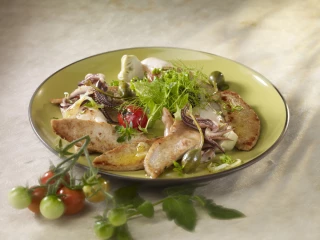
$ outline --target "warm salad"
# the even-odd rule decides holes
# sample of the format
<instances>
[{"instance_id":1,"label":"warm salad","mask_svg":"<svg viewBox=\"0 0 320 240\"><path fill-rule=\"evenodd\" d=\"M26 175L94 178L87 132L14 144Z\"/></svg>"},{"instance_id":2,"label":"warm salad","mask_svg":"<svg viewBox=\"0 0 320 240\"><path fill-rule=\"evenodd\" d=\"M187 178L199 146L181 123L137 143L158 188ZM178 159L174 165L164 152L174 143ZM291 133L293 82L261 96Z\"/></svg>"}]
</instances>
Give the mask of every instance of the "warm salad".
<instances>
[{"instance_id":1,"label":"warm salad","mask_svg":"<svg viewBox=\"0 0 320 240\"><path fill-rule=\"evenodd\" d=\"M52 99L52 103L60 105L62 119L52 119L51 124L54 132L62 138L70 142L86 135L90 136L91 141L88 147L88 151L102 154L93 160L93 166L106 170L118 171L139 170L144 169L149 177L156 178L161 175L166 168L170 167L182 174L189 174L197 171L198 166L202 163L207 165L208 171L217 172L240 165L242 160L230 158L226 153L234 149L249 151L254 147L260 135L260 120L254 110L235 92L231 91L221 72L215 71L208 76L199 70L188 67L181 63L175 64L152 57L140 61L135 55L124 55L121 60L121 70L118 75L118 79L107 82L103 74L87 74L72 93L65 93L65 97L60 99Z\"/></svg>"}]
</instances>

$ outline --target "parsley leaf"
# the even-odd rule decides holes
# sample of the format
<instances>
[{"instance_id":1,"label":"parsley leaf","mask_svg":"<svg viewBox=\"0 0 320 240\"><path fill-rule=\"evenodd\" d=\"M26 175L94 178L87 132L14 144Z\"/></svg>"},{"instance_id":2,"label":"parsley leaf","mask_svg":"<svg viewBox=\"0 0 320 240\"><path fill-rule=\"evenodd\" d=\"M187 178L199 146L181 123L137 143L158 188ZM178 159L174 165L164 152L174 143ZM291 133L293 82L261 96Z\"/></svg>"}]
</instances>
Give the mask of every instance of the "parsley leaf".
<instances>
[{"instance_id":1,"label":"parsley leaf","mask_svg":"<svg viewBox=\"0 0 320 240\"><path fill-rule=\"evenodd\" d=\"M174 161L173 164L174 166L173 171L177 172L179 175L180 176L182 176L184 174L182 165L178 162L176 161Z\"/></svg>"},{"instance_id":2,"label":"parsley leaf","mask_svg":"<svg viewBox=\"0 0 320 240\"><path fill-rule=\"evenodd\" d=\"M117 142L122 143L120 142L125 142L126 140L130 141L132 137L132 136L136 134L136 130L129 126L125 127L121 126L115 126L115 128L116 132L120 135L117 139Z\"/></svg>"},{"instance_id":3,"label":"parsley leaf","mask_svg":"<svg viewBox=\"0 0 320 240\"><path fill-rule=\"evenodd\" d=\"M231 112L238 111L240 111L244 108L242 106L238 105L232 105L231 108Z\"/></svg>"}]
</instances>

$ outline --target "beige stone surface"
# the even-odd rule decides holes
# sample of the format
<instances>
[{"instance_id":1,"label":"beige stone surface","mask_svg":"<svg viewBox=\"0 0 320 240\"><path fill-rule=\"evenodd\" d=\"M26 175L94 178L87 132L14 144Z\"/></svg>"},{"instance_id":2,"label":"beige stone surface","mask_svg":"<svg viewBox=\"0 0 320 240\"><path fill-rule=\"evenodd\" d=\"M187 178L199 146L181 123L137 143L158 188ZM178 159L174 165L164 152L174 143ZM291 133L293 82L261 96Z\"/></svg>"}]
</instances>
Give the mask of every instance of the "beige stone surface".
<instances>
[{"instance_id":1,"label":"beige stone surface","mask_svg":"<svg viewBox=\"0 0 320 240\"><path fill-rule=\"evenodd\" d=\"M284 95L290 108L291 114L290 124L286 136L274 151L252 166L229 176L212 181L198 192L214 199L216 203L243 211L248 217L239 220L225 221L212 220L200 213L195 233L189 233L177 227L161 213L152 221L139 218L129 222L134 239L192 239L247 240L320 239L320 210L319 203L320 195L319 126L320 54L320 6L318 0L281 0L277 1L233 0L220 1L216 0L135 1L73 0L0 0L0 132L1 136L0 151L1 166L0 171L1 192L0 197L0 239L12 240L95 239L93 231L93 217L102 211L103 205L94 205L75 217L66 217L56 221L49 221L33 215L28 211L12 209L7 202L7 193L13 186L29 184L33 185L49 165L49 160L57 164L60 160L41 143L31 128L28 117L28 104L35 89L51 74L70 63L94 54L124 48L143 46L164 46L190 48L223 56L245 64L270 79ZM148 189L143 194L157 200L157 190ZM113 186L122 184L114 181ZM83 169L76 169L81 174Z\"/></svg>"}]
</instances>

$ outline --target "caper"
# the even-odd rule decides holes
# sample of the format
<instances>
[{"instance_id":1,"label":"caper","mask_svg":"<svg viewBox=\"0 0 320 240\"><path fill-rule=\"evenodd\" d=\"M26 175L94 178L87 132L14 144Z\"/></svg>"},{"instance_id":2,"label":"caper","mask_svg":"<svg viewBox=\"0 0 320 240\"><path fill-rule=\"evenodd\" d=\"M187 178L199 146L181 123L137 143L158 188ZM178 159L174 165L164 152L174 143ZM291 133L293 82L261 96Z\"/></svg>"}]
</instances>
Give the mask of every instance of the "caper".
<instances>
[{"instance_id":1,"label":"caper","mask_svg":"<svg viewBox=\"0 0 320 240\"><path fill-rule=\"evenodd\" d=\"M229 85L225 83L219 86L218 84L218 89L222 91L229 89Z\"/></svg>"},{"instance_id":2,"label":"caper","mask_svg":"<svg viewBox=\"0 0 320 240\"><path fill-rule=\"evenodd\" d=\"M195 171L200 164L201 160L201 149L197 148L196 149L192 149L188 151L184 154L182 159L181 162L183 169L184 172L187 173L191 173Z\"/></svg>"},{"instance_id":3,"label":"caper","mask_svg":"<svg viewBox=\"0 0 320 240\"><path fill-rule=\"evenodd\" d=\"M216 83L219 90L225 90L229 88L229 86L225 81L224 75L219 71L216 71L212 72L209 76L209 80L212 84Z\"/></svg>"},{"instance_id":4,"label":"caper","mask_svg":"<svg viewBox=\"0 0 320 240\"><path fill-rule=\"evenodd\" d=\"M119 81L118 91L121 98L122 97L129 97L131 95L131 91L127 82L123 81Z\"/></svg>"}]
</instances>

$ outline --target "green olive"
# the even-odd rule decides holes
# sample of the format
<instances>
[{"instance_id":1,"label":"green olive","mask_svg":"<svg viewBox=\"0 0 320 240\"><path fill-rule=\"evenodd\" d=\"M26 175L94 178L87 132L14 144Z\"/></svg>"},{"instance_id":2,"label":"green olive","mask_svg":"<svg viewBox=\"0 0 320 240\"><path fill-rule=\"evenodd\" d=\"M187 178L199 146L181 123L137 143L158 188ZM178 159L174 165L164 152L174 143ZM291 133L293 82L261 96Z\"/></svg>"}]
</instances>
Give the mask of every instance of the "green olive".
<instances>
[{"instance_id":1,"label":"green olive","mask_svg":"<svg viewBox=\"0 0 320 240\"><path fill-rule=\"evenodd\" d=\"M120 97L129 97L131 95L131 91L129 87L129 84L127 82L123 81L119 81L118 91L120 95Z\"/></svg>"},{"instance_id":2,"label":"green olive","mask_svg":"<svg viewBox=\"0 0 320 240\"><path fill-rule=\"evenodd\" d=\"M187 173L191 173L195 171L200 164L201 160L201 149L192 149L188 151L184 154L184 155L181 162L183 169L184 172Z\"/></svg>"},{"instance_id":3,"label":"green olive","mask_svg":"<svg viewBox=\"0 0 320 240\"><path fill-rule=\"evenodd\" d=\"M209 76L209 80L212 84L216 83L219 90L225 90L229 88L229 86L225 81L224 75L219 71L216 71L212 72Z\"/></svg>"}]
</instances>

